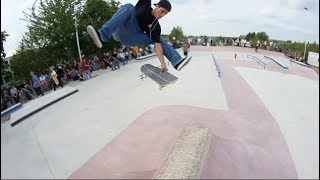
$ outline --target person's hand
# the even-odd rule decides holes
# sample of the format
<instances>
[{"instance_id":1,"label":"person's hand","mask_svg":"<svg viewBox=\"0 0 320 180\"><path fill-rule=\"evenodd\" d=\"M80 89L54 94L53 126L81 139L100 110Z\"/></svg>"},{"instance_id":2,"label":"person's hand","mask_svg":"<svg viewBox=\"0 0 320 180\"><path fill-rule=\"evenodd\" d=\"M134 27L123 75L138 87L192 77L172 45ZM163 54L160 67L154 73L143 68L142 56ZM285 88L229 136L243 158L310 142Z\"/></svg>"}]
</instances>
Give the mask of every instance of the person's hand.
<instances>
[{"instance_id":1,"label":"person's hand","mask_svg":"<svg viewBox=\"0 0 320 180\"><path fill-rule=\"evenodd\" d=\"M163 64L162 66L161 64L161 72L160 70L161 73L169 71L168 70L168 69L166 65L167 64Z\"/></svg>"}]
</instances>

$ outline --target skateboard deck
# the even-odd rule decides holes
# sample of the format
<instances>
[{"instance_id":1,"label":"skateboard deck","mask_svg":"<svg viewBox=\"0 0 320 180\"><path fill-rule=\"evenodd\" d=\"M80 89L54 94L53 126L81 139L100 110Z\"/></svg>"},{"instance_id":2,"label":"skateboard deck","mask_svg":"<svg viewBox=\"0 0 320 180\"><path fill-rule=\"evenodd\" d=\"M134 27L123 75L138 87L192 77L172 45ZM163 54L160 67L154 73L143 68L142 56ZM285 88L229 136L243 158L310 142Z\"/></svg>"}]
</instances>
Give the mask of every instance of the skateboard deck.
<instances>
[{"instance_id":1,"label":"skateboard deck","mask_svg":"<svg viewBox=\"0 0 320 180\"><path fill-rule=\"evenodd\" d=\"M154 66L150 64L144 64L141 68L141 72L145 74L148 77L154 81L159 85L159 90L160 90L164 87L170 84L175 83L178 79L177 77L167 72L162 72L164 73L159 72L162 70L158 67Z\"/></svg>"}]
</instances>

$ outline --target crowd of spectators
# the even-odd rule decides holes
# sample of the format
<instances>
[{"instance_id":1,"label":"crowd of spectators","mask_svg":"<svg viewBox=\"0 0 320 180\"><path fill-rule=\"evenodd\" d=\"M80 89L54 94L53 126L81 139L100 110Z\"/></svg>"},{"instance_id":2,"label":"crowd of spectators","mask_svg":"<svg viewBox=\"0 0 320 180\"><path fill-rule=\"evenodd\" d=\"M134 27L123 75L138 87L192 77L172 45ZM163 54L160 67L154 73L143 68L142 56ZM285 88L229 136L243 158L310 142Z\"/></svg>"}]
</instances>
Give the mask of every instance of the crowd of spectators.
<instances>
[{"instance_id":1,"label":"crowd of spectators","mask_svg":"<svg viewBox=\"0 0 320 180\"><path fill-rule=\"evenodd\" d=\"M48 92L53 90L54 92L58 87L62 88L66 85L71 81L84 81L92 78L92 72L94 71L110 69L113 71L120 69L120 64L125 65L132 59L142 56L146 55L153 52L152 48L148 46L143 49L136 46L132 48L121 47L120 49L115 48L111 51L107 51L99 58L96 54L90 57L86 57L82 52L82 58L81 62L74 60L72 62L64 63L59 63L54 66L50 67L42 73L36 73L32 71L30 73L30 82L24 81L20 82L7 88L1 88L1 111L2 111L17 103L25 103L36 98L40 96L44 96Z\"/></svg>"}]
</instances>

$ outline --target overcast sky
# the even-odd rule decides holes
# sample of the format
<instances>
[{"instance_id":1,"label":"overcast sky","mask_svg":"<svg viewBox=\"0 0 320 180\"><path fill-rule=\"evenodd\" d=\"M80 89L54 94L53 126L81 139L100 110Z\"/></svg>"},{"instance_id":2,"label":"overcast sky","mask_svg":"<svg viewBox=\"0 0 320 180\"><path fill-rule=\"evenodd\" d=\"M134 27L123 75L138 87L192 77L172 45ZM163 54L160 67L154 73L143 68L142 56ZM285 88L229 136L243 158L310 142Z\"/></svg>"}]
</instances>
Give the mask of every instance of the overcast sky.
<instances>
[{"instance_id":1,"label":"overcast sky","mask_svg":"<svg viewBox=\"0 0 320 180\"><path fill-rule=\"evenodd\" d=\"M170 0L172 7L172 11L160 20L163 34L169 34L174 26L181 26L186 36L187 35L232 36L246 35L249 32L259 32L263 31L267 33L271 39L300 41L301 42L307 41L319 43L319 0ZM4 45L5 50L7 57L12 55L18 47L23 34L27 31L26 27L27 23L19 19L24 18L22 11L30 12L26 9L31 8L35 0L1 0L1 31L5 31L10 35ZM136 4L137 0L120 0L121 4L129 3ZM152 0L152 3L156 3L159 1Z\"/></svg>"}]
</instances>

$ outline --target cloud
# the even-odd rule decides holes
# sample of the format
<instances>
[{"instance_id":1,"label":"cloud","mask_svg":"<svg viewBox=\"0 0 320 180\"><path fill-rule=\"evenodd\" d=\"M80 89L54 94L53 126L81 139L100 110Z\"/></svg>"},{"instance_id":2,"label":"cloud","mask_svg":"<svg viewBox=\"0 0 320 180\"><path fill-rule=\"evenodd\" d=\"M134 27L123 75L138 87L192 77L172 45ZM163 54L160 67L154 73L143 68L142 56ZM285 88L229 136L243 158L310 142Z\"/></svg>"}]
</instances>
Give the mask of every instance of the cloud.
<instances>
[{"instance_id":1,"label":"cloud","mask_svg":"<svg viewBox=\"0 0 320 180\"><path fill-rule=\"evenodd\" d=\"M186 35L236 36L250 32L257 32L264 31L272 38L285 39L299 41L319 42L319 0L245 0L241 1L227 0L169 0L172 5L172 11L162 19L160 21L162 29L162 33L167 34L171 32L172 28L179 25L183 30ZM13 52L18 46L23 34L27 31L26 22L19 20L24 17L22 11L28 12L28 8L31 8L35 0L1 0L1 29L7 31L10 36L4 44L6 52ZM120 4L130 3L135 5L138 0L120 0ZM160 0L153 0L151 4L156 3ZM305 6L308 10L304 10Z\"/></svg>"}]
</instances>

